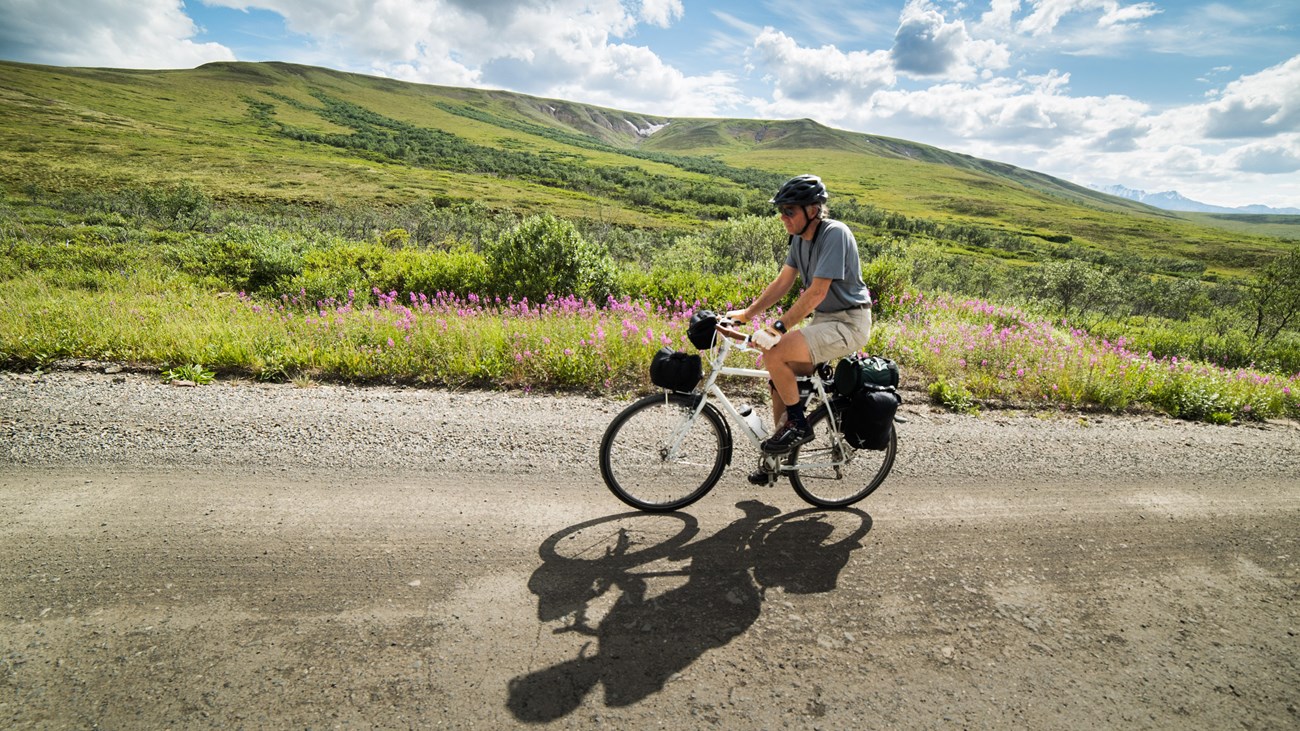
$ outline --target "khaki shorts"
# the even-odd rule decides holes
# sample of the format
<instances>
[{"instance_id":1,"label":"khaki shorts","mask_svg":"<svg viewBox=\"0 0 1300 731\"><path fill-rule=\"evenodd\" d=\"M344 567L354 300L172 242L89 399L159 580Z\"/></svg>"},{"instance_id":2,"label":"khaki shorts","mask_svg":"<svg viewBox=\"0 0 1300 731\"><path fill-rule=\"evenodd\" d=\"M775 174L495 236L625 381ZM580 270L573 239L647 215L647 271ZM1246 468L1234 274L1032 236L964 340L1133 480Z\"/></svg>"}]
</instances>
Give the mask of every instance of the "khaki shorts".
<instances>
[{"instance_id":1,"label":"khaki shorts","mask_svg":"<svg viewBox=\"0 0 1300 731\"><path fill-rule=\"evenodd\" d=\"M810 323L798 330L804 337L815 363L826 363L859 351L868 343L872 327L872 314L869 308L856 308L831 313L815 312Z\"/></svg>"}]
</instances>

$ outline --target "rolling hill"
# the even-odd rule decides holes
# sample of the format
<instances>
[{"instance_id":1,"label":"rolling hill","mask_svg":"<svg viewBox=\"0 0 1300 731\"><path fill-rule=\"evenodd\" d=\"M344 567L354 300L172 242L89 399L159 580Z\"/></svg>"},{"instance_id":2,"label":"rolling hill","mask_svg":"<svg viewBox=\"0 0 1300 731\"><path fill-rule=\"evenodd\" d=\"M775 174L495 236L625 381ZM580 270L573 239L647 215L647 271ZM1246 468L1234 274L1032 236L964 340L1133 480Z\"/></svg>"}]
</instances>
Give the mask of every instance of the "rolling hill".
<instances>
[{"instance_id":1,"label":"rolling hill","mask_svg":"<svg viewBox=\"0 0 1300 731\"><path fill-rule=\"evenodd\" d=\"M977 230L985 237L1024 237L1039 247L1033 256L1070 256L1091 252L1159 261L1195 263L1215 275L1234 276L1285 249L1284 237L1300 230L1300 226L1270 220L1262 231L1248 218L1230 221L1165 211L1024 169L907 141L838 130L807 120L692 119L647 115L505 92L422 85L285 63L216 63L189 70L155 71L49 67L0 61L0 183L8 194L191 182L221 201L239 203L287 202L317 206L394 205L423 199L443 204L477 200L489 208L544 212L623 226L683 230L736 214L767 212L766 200L781 179L809 170L825 177L833 193L832 210L854 212L881 233L915 222ZM969 242L954 245L970 253L1016 259L1016 254Z\"/></svg>"}]
</instances>

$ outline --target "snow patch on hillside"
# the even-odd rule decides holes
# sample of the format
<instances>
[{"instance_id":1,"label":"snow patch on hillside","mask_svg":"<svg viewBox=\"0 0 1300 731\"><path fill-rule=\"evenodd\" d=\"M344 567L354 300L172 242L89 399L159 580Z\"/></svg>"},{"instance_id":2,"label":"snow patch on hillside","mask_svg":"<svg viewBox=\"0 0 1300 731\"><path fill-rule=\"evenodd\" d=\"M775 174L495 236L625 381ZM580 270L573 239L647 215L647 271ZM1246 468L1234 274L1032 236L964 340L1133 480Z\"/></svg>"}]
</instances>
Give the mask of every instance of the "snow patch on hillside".
<instances>
[{"instance_id":1,"label":"snow patch on hillside","mask_svg":"<svg viewBox=\"0 0 1300 731\"><path fill-rule=\"evenodd\" d=\"M668 123L660 124L653 124L641 129L633 122L625 119L624 121L641 137L648 137L668 126Z\"/></svg>"}]
</instances>

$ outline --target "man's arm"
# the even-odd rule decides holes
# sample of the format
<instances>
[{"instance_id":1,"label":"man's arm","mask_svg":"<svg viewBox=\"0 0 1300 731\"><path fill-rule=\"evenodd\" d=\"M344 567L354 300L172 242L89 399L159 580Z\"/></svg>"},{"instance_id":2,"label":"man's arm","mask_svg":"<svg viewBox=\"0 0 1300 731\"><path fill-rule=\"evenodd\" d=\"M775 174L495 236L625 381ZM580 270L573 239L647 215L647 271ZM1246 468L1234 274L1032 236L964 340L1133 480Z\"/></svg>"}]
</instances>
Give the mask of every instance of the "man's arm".
<instances>
[{"instance_id":1,"label":"man's arm","mask_svg":"<svg viewBox=\"0 0 1300 731\"><path fill-rule=\"evenodd\" d=\"M744 322L748 323L774 305L788 292L793 285L798 275L797 269L789 265L784 265L777 277L768 285L754 302L747 308L743 310L730 312L729 315Z\"/></svg>"},{"instance_id":2,"label":"man's arm","mask_svg":"<svg viewBox=\"0 0 1300 731\"><path fill-rule=\"evenodd\" d=\"M812 284L802 292L790 309L781 318L783 323L788 327L792 327L811 314L816 307L824 300L828 293L833 280L829 278L814 277Z\"/></svg>"}]
</instances>

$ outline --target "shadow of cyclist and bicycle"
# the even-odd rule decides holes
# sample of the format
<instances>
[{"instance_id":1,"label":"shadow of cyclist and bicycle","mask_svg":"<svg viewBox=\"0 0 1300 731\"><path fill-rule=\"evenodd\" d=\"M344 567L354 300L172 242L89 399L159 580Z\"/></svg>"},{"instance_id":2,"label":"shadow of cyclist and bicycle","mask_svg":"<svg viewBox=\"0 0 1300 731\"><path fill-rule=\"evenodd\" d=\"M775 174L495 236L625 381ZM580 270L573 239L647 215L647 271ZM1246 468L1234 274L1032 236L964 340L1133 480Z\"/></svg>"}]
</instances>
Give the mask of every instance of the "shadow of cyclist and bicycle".
<instances>
[{"instance_id":1,"label":"shadow of cyclist and bicycle","mask_svg":"<svg viewBox=\"0 0 1300 731\"><path fill-rule=\"evenodd\" d=\"M515 678L509 682L507 705L517 719L534 723L558 719L574 711L597 684L603 685L605 705L613 707L632 705L661 690L666 683L709 650L723 646L746 631L759 618L767 590L778 588L791 595L832 592L851 554L871 528L871 516L857 509L830 511L814 508L781 515L778 508L750 499L736 505L745 515L708 537L693 541L700 529L695 519L683 513L651 514L636 512L605 517L571 526L549 537L538 549L543 561L527 585L537 599L539 620L565 622L555 633L574 633L580 646L574 658Z\"/></svg>"}]
</instances>

